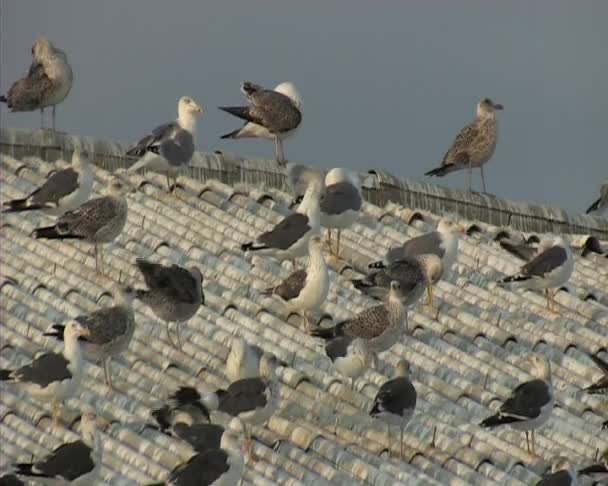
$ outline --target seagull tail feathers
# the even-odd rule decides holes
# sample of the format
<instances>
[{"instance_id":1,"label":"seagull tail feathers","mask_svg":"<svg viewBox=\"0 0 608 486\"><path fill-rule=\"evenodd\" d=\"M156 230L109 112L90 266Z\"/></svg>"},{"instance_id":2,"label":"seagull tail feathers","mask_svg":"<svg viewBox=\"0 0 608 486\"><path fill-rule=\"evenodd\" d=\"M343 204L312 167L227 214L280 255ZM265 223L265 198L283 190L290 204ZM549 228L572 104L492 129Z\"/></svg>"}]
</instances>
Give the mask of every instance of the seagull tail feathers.
<instances>
[{"instance_id":1,"label":"seagull tail feathers","mask_svg":"<svg viewBox=\"0 0 608 486\"><path fill-rule=\"evenodd\" d=\"M13 465L15 469L15 473L18 475L22 475L34 477L49 477L43 474L34 472L33 469L34 464L30 463L15 463Z\"/></svg>"},{"instance_id":2,"label":"seagull tail feathers","mask_svg":"<svg viewBox=\"0 0 608 486\"><path fill-rule=\"evenodd\" d=\"M4 103L8 103L7 97L4 95L0 95L0 102Z\"/></svg>"},{"instance_id":3,"label":"seagull tail feathers","mask_svg":"<svg viewBox=\"0 0 608 486\"><path fill-rule=\"evenodd\" d=\"M267 247L263 245L255 246L253 246L257 243L253 242L249 242L241 245L241 248L243 252L261 250L266 248Z\"/></svg>"},{"instance_id":4,"label":"seagull tail feathers","mask_svg":"<svg viewBox=\"0 0 608 486\"><path fill-rule=\"evenodd\" d=\"M593 202L590 206L585 212L585 214L588 214L598 209L600 205L601 199L602 198L598 198L597 200Z\"/></svg>"},{"instance_id":5,"label":"seagull tail feathers","mask_svg":"<svg viewBox=\"0 0 608 486\"><path fill-rule=\"evenodd\" d=\"M499 280L498 283L503 284L514 283L523 281L528 280L528 277L521 275L518 274L516 275L507 276Z\"/></svg>"},{"instance_id":6,"label":"seagull tail feathers","mask_svg":"<svg viewBox=\"0 0 608 486\"><path fill-rule=\"evenodd\" d=\"M314 337L318 337L327 340L332 339L336 337L343 336L343 331L342 333L343 326L340 324L336 324L338 325L332 327L312 329L309 334Z\"/></svg>"},{"instance_id":7,"label":"seagull tail feathers","mask_svg":"<svg viewBox=\"0 0 608 486\"><path fill-rule=\"evenodd\" d=\"M11 374L13 370L4 369L0 369L0 381L8 381L12 380Z\"/></svg>"},{"instance_id":8,"label":"seagull tail feathers","mask_svg":"<svg viewBox=\"0 0 608 486\"><path fill-rule=\"evenodd\" d=\"M62 239L79 238L68 234L60 234L57 230L57 226L55 225L53 226L38 228L32 232L32 237L36 239L44 238L49 239Z\"/></svg>"},{"instance_id":9,"label":"seagull tail feathers","mask_svg":"<svg viewBox=\"0 0 608 486\"><path fill-rule=\"evenodd\" d=\"M368 263L368 268L371 269L381 269L386 268L386 266L384 262L380 260L380 261L373 262L369 264Z\"/></svg>"},{"instance_id":10,"label":"seagull tail feathers","mask_svg":"<svg viewBox=\"0 0 608 486\"><path fill-rule=\"evenodd\" d=\"M235 130L220 136L221 139L236 139L240 138L241 128L239 128Z\"/></svg>"},{"instance_id":11,"label":"seagull tail feathers","mask_svg":"<svg viewBox=\"0 0 608 486\"><path fill-rule=\"evenodd\" d=\"M601 464L594 464L579 470L578 473L582 475L597 474L604 473L608 473L608 468L605 466Z\"/></svg>"},{"instance_id":12,"label":"seagull tail feathers","mask_svg":"<svg viewBox=\"0 0 608 486\"><path fill-rule=\"evenodd\" d=\"M228 113L243 120L250 121L255 123L256 121L252 116L249 107L219 107L219 109Z\"/></svg>"},{"instance_id":13,"label":"seagull tail feathers","mask_svg":"<svg viewBox=\"0 0 608 486\"><path fill-rule=\"evenodd\" d=\"M481 427L488 428L494 427L515 422L518 420L506 415L497 414L483 420L480 424Z\"/></svg>"},{"instance_id":14,"label":"seagull tail feathers","mask_svg":"<svg viewBox=\"0 0 608 486\"><path fill-rule=\"evenodd\" d=\"M433 176L442 177L449 173L453 171L453 164L444 164L446 165L441 165L438 167L429 171L424 174L426 176Z\"/></svg>"},{"instance_id":15,"label":"seagull tail feathers","mask_svg":"<svg viewBox=\"0 0 608 486\"><path fill-rule=\"evenodd\" d=\"M40 205L28 205L27 202L28 198L23 198L25 199L20 199L9 201L4 202L2 205L2 213L10 212L14 212L34 210L43 209L44 207Z\"/></svg>"}]
</instances>

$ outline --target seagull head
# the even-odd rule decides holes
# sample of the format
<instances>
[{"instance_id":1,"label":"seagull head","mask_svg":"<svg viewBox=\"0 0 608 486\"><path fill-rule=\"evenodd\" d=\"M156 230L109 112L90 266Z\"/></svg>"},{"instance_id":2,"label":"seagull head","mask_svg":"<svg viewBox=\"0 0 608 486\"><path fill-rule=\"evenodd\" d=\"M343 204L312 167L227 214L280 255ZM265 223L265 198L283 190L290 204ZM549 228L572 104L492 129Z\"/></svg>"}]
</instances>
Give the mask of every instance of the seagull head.
<instances>
[{"instance_id":1,"label":"seagull head","mask_svg":"<svg viewBox=\"0 0 608 486\"><path fill-rule=\"evenodd\" d=\"M449 218L442 218L439 222L437 227L437 231L444 234L450 233L454 233L456 232L461 234L465 232L465 229L463 225L455 223Z\"/></svg>"},{"instance_id":2,"label":"seagull head","mask_svg":"<svg viewBox=\"0 0 608 486\"><path fill-rule=\"evenodd\" d=\"M114 300L116 304L123 304L121 305L131 306L133 301L136 297L136 291L132 286L117 284L113 292L114 296Z\"/></svg>"},{"instance_id":3,"label":"seagull head","mask_svg":"<svg viewBox=\"0 0 608 486\"><path fill-rule=\"evenodd\" d=\"M395 374L394 372L395 377L405 377L410 374L410 363L405 359L401 359L397 364L395 368Z\"/></svg>"},{"instance_id":4,"label":"seagull head","mask_svg":"<svg viewBox=\"0 0 608 486\"><path fill-rule=\"evenodd\" d=\"M197 113L202 113L204 109L189 96L182 96L178 103L178 113L180 118L184 115L188 114L193 115Z\"/></svg>"},{"instance_id":5,"label":"seagull head","mask_svg":"<svg viewBox=\"0 0 608 486\"><path fill-rule=\"evenodd\" d=\"M88 337L90 334L89 330L77 321L75 320L70 320L66 325L64 331L64 341L67 341L71 339L77 340L80 337Z\"/></svg>"},{"instance_id":6,"label":"seagull head","mask_svg":"<svg viewBox=\"0 0 608 486\"><path fill-rule=\"evenodd\" d=\"M41 61L51 56L53 52L53 45L46 37L42 36L35 41L32 47L32 57L34 60Z\"/></svg>"},{"instance_id":7,"label":"seagull head","mask_svg":"<svg viewBox=\"0 0 608 486\"><path fill-rule=\"evenodd\" d=\"M477 117L487 117L494 116L495 110L503 110L503 105L496 103L489 98L482 98L477 105Z\"/></svg>"},{"instance_id":8,"label":"seagull head","mask_svg":"<svg viewBox=\"0 0 608 486\"><path fill-rule=\"evenodd\" d=\"M302 105L302 100L300 95L294 83L286 81L279 84L275 87L274 91L282 94L286 96L291 99L298 109L301 111Z\"/></svg>"},{"instance_id":9,"label":"seagull head","mask_svg":"<svg viewBox=\"0 0 608 486\"><path fill-rule=\"evenodd\" d=\"M550 364L549 360L544 356L540 354L534 354L529 357L529 361L532 366L532 374L540 379L549 380L551 375Z\"/></svg>"}]
</instances>

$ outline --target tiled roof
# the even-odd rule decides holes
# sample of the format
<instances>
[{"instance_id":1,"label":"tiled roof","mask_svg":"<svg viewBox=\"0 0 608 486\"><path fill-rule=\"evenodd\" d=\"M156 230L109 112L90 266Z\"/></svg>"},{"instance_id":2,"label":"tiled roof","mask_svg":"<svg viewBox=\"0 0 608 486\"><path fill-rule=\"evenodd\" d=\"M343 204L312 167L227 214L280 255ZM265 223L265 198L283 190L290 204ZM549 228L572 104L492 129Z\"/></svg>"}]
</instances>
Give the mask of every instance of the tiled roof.
<instances>
[{"instance_id":1,"label":"tiled roof","mask_svg":"<svg viewBox=\"0 0 608 486\"><path fill-rule=\"evenodd\" d=\"M596 352L608 359L608 258L592 253L577 259L567 291L558 292L559 314L548 313L541 293L506 290L494 284L499 277L518 268L519 262L491 240L500 229L478 219L461 221L480 230L462 238L454 272L436 287L437 313L420 304L409 314L413 335L380 356L379 367L356 380L354 393L334 372L319 341L304 334L298 316L288 315L278 300L259 296L255 290L279 282L290 270L271 259L245 257L238 248L287 212L291 196L272 187L272 176L266 186L245 183L257 176L241 171L239 183L180 177L177 198L166 193L163 176L153 174L129 176L137 191L129 196L129 222L116 242L105 247L106 278L95 274L92 252L85 244L30 239L31 230L50 221L42 214L3 215L1 261L0 368L22 364L41 348L60 349L41 335L51 324L110 303L108 291L114 281L142 283L133 264L137 256L184 265L198 263L204 272L206 304L181 330L183 353L169 346L163 324L144 306L136 302L136 333L129 349L113 366L115 393L106 388L101 367L88 366L81 397L67 401L73 415L81 402L93 403L114 424L104 436L103 480L108 484L140 484L164 478L168 471L191 454L188 447L151 430L140 431L142 423L149 420L149 411L180 383L213 388L227 385L222 369L234 330L291 365L280 369L280 409L265 428L254 428L256 462L246 467L245 484L494 484L513 485L534 484L554 456L564 454L583 466L608 445L608 432L600 432L600 423L608 417L608 399L580 391L600 375L585 352ZM346 317L374 303L349 284L370 259L379 259L388 247L429 229L441 215L423 211L414 219L411 210L391 202L381 207L365 202L360 220L342 234L345 262L332 261L330 295L319 316ZM504 400L512 387L529 376L517 360L531 351L541 352L551 359L557 403L549 423L537 432L537 462L526 455L524 435L507 428L489 431L476 426ZM48 405L42 405L8 385L3 385L0 403L1 472L13 462L40 456L73 435L68 429L51 430ZM386 427L366 415L379 386L386 380L390 368L403 356L411 362L419 400L416 412L405 433L405 460L386 457ZM1 165L2 201L29 193L49 171L65 164L64 160L49 165L38 159L3 155ZM605 225L595 217L583 219L601 232ZM111 174L97 169L98 190ZM574 241L581 241L580 235L564 235ZM223 181L221 163L215 170Z\"/></svg>"}]
</instances>

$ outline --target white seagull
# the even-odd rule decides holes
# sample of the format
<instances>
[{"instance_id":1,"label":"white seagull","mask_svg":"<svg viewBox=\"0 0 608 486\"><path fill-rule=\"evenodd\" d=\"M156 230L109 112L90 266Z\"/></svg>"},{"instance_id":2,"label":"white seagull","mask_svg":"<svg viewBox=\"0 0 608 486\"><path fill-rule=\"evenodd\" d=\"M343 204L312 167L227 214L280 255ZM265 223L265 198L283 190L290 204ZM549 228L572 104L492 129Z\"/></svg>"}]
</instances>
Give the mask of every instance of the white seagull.
<instances>
[{"instance_id":1,"label":"white seagull","mask_svg":"<svg viewBox=\"0 0 608 486\"><path fill-rule=\"evenodd\" d=\"M342 375L350 379L351 389L354 385L354 379L362 375L369 366L370 357L366 342L362 339L349 336L339 336L329 341L325 347L325 352L332 362L337 371Z\"/></svg>"},{"instance_id":2,"label":"white seagull","mask_svg":"<svg viewBox=\"0 0 608 486\"><path fill-rule=\"evenodd\" d=\"M569 245L560 235L551 239L544 240L539 247L537 255L530 261L521 267L520 271L516 274L503 278L499 283L508 283L515 287L521 287L529 289L545 289L548 310L553 311L552 304L555 304L555 292L551 293L549 288L558 288L566 283L572 274L574 267L574 259Z\"/></svg>"},{"instance_id":3,"label":"white seagull","mask_svg":"<svg viewBox=\"0 0 608 486\"><path fill-rule=\"evenodd\" d=\"M98 428L106 429L110 425L108 421L95 415L92 411L87 410L82 413L80 424L82 439L71 442L65 443L55 449L43 459L34 463L19 463L14 465L16 474L34 478L43 478L73 485L83 486L95 484L98 479L103 459L103 446ZM58 484L54 482L50 484Z\"/></svg>"},{"instance_id":4,"label":"white seagull","mask_svg":"<svg viewBox=\"0 0 608 486\"><path fill-rule=\"evenodd\" d=\"M331 229L337 229L337 245L335 254L339 259L340 249L340 238L342 230L350 227L356 219L362 206L362 199L359 180L357 176L342 168L334 168L326 175L325 182L325 192L320 202L321 218L321 225L327 229L328 235L328 242L330 254L334 254L331 239Z\"/></svg>"},{"instance_id":5,"label":"white seagull","mask_svg":"<svg viewBox=\"0 0 608 486\"><path fill-rule=\"evenodd\" d=\"M94 176L89 157L87 153L76 149L73 154L71 167L60 170L51 174L43 184L25 198L4 202L2 212L17 212L35 210L40 210L48 214L57 216L76 209L88 200L92 192L94 181Z\"/></svg>"},{"instance_id":6,"label":"white seagull","mask_svg":"<svg viewBox=\"0 0 608 486\"><path fill-rule=\"evenodd\" d=\"M172 191L169 177L174 177L173 191L177 182L177 174L179 169L188 165L194 152L194 139L196 132L196 113L203 113L203 108L188 96L182 96L178 102L178 118L174 121L156 127L150 134L145 136L125 154L138 157L140 159L127 170L136 171L142 169L166 172L168 191Z\"/></svg>"},{"instance_id":7,"label":"white seagull","mask_svg":"<svg viewBox=\"0 0 608 486\"><path fill-rule=\"evenodd\" d=\"M87 337L89 333L87 329L75 320L71 320L66 324L64 332L64 349L62 353L49 352L39 355L30 363L14 370L0 369L0 381L8 381L13 382L22 387L32 396L41 400L51 400L51 406L53 419L56 425L58 421L58 402L62 402L73 395L80 385L83 368L82 354L78 339L82 337Z\"/></svg>"},{"instance_id":8,"label":"white seagull","mask_svg":"<svg viewBox=\"0 0 608 486\"><path fill-rule=\"evenodd\" d=\"M478 102L476 110L476 119L460 131L450 148L444 156L440 166L424 174L426 175L442 177L454 171L468 169L468 187L471 192L471 177L473 168L480 168L484 193L486 188L483 165L488 162L494 153L498 135L495 111L504 109L502 105L495 103L490 98L483 98Z\"/></svg>"},{"instance_id":9,"label":"white seagull","mask_svg":"<svg viewBox=\"0 0 608 486\"><path fill-rule=\"evenodd\" d=\"M43 112L45 107L52 106L52 114L53 130L55 130L55 106L60 103L69 95L73 82L73 74L65 52L57 48L45 37L40 37L35 42L32 48L32 61L27 76L15 82L9 90L6 96L0 96L0 102L5 102L11 112L18 112L40 110L41 118L41 128L44 128Z\"/></svg>"},{"instance_id":10,"label":"white seagull","mask_svg":"<svg viewBox=\"0 0 608 486\"><path fill-rule=\"evenodd\" d=\"M118 356L128 348L135 330L135 319L132 304L135 294L135 290L127 286L116 285L113 290L114 298L114 306L100 309L89 314L81 315L73 319L79 323L89 332L86 338L79 340L85 359L96 364L103 364L105 381L109 388L113 389L110 363L112 358ZM63 340L65 325L55 324L52 331L43 335L50 336Z\"/></svg>"},{"instance_id":11,"label":"white seagull","mask_svg":"<svg viewBox=\"0 0 608 486\"><path fill-rule=\"evenodd\" d=\"M265 289L261 294L268 295L276 295L281 298L290 309L302 313L306 324L306 330L310 329L310 324L308 312L318 309L326 300L329 288L329 274L322 250L322 243L319 235L315 235L308 241L309 257L306 269L297 270L292 273L278 286Z\"/></svg>"},{"instance_id":12,"label":"white seagull","mask_svg":"<svg viewBox=\"0 0 608 486\"><path fill-rule=\"evenodd\" d=\"M229 354L228 355L224 372L229 382L233 382L242 379L260 376L260 360L264 352L260 347L247 343L241 336L235 336L232 340Z\"/></svg>"},{"instance_id":13,"label":"white seagull","mask_svg":"<svg viewBox=\"0 0 608 486\"><path fill-rule=\"evenodd\" d=\"M118 177L114 177L106 189L106 195L90 200L75 210L67 212L58 219L55 225L36 229L32 234L34 238L61 239L71 239L82 240L94 244L95 252L96 270L103 274L103 254L98 245L112 242L122 232L127 220L128 205L125 195L126 190L124 182Z\"/></svg>"},{"instance_id":14,"label":"white seagull","mask_svg":"<svg viewBox=\"0 0 608 486\"><path fill-rule=\"evenodd\" d=\"M551 376L550 360L541 355L532 355L528 358L531 363L534 379L523 383L517 386L499 408L498 413L481 422L480 427L494 427L506 424L517 430L525 431L528 452L535 455L534 431L545 423L550 417L554 403L554 391ZM531 448L528 434L531 430Z\"/></svg>"},{"instance_id":15,"label":"white seagull","mask_svg":"<svg viewBox=\"0 0 608 486\"><path fill-rule=\"evenodd\" d=\"M283 141L294 133L302 121L301 98L293 83L287 82L279 84L274 90L265 89L253 83L244 81L241 86L241 90L248 99L249 106L243 107L220 107L219 109L246 121L245 125L237 130L222 136L221 138L229 138L258 137L275 139L275 154L277 162L282 164L286 162L283 149Z\"/></svg>"},{"instance_id":16,"label":"white seagull","mask_svg":"<svg viewBox=\"0 0 608 486\"><path fill-rule=\"evenodd\" d=\"M380 387L370 411L370 415L381 420L387 424L388 443L389 453L392 453L390 435L390 425L398 425L400 429L400 457L403 458L403 434L404 430L414 413L417 400L417 393L415 388L408 376L410 372L410 364L405 360L400 360L395 369L394 378L386 382Z\"/></svg>"}]
</instances>

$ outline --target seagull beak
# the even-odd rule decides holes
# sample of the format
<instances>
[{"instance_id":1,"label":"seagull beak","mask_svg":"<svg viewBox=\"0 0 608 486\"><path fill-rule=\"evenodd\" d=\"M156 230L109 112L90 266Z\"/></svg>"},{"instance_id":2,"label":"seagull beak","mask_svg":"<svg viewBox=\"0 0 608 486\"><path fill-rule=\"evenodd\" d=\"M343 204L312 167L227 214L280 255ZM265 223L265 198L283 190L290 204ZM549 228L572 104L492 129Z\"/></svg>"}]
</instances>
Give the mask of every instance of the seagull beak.
<instances>
[{"instance_id":1,"label":"seagull beak","mask_svg":"<svg viewBox=\"0 0 608 486\"><path fill-rule=\"evenodd\" d=\"M496 110L503 110L504 108L502 104L493 104L493 108Z\"/></svg>"},{"instance_id":2,"label":"seagull beak","mask_svg":"<svg viewBox=\"0 0 608 486\"><path fill-rule=\"evenodd\" d=\"M457 228L457 232L460 234L464 234L466 233L466 229L464 225L460 224L458 224L456 228Z\"/></svg>"},{"instance_id":3,"label":"seagull beak","mask_svg":"<svg viewBox=\"0 0 608 486\"><path fill-rule=\"evenodd\" d=\"M205 110L202 109L204 108L199 105L196 105L196 111L200 113L201 113Z\"/></svg>"}]
</instances>

